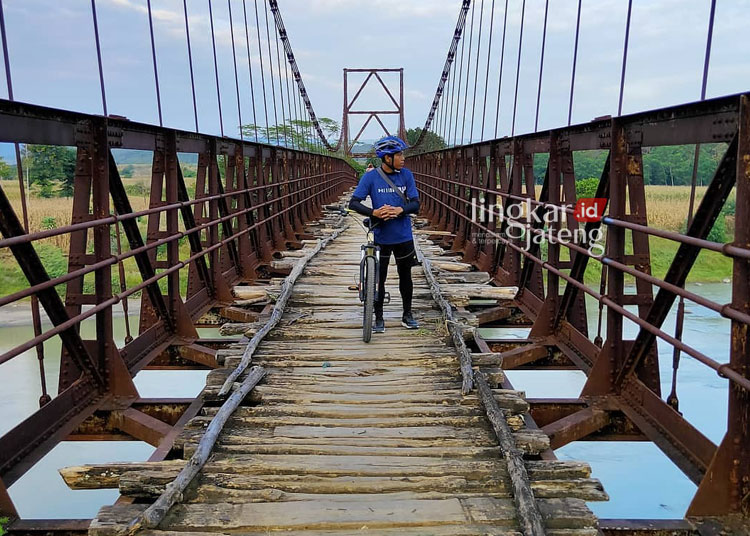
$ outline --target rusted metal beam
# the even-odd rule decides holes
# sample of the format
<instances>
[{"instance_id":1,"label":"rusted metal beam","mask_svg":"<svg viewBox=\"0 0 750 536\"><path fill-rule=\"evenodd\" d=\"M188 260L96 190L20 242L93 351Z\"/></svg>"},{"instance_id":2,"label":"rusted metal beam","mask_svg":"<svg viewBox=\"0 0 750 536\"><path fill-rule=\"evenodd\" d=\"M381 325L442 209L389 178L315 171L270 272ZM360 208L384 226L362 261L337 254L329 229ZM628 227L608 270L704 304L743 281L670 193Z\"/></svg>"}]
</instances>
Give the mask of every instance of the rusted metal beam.
<instances>
[{"instance_id":1,"label":"rusted metal beam","mask_svg":"<svg viewBox=\"0 0 750 536\"><path fill-rule=\"evenodd\" d=\"M726 151L702 199L687 231L687 235L703 239L707 237L722 209L736 181L738 143L736 137ZM663 281L682 287L702 248L686 244L681 244ZM641 328L630 351L616 374L615 382L619 383L640 364L647 352L651 350L656 338L652 333ZM663 288L660 289L646 318L650 324L659 327L663 324L676 298L675 294Z\"/></svg>"},{"instance_id":2,"label":"rusted metal beam","mask_svg":"<svg viewBox=\"0 0 750 536\"><path fill-rule=\"evenodd\" d=\"M685 519L599 519L599 528L602 534L606 536L699 536L699 531L695 524Z\"/></svg>"},{"instance_id":3,"label":"rusted metal beam","mask_svg":"<svg viewBox=\"0 0 750 536\"><path fill-rule=\"evenodd\" d=\"M91 380L81 378L70 387L55 397L47 404L21 422L2 437L2 448L0 448L0 478L4 481L6 486L10 486L15 482L29 469L97 409L96 398L100 393Z\"/></svg>"},{"instance_id":4,"label":"rusted metal beam","mask_svg":"<svg viewBox=\"0 0 750 536\"><path fill-rule=\"evenodd\" d=\"M386 135L392 135L379 117L383 115L396 115L400 118L396 135L405 139L406 135L404 120L403 75L403 69L352 69L347 68L343 69L344 103L343 121L341 127L341 143L348 156L370 156L372 153L354 153L352 150L357 143L363 132L373 119L380 125ZM365 88L372 79L376 79L396 108L392 110L354 110L354 105ZM379 74L381 72L391 72L399 75L399 100L396 99ZM360 85L353 98L349 101L349 74L355 72L364 72L368 73L364 80ZM353 138L348 117L352 115L368 115L367 119Z\"/></svg>"},{"instance_id":5,"label":"rusted metal beam","mask_svg":"<svg viewBox=\"0 0 750 536\"><path fill-rule=\"evenodd\" d=\"M105 379L101 371L87 350L77 330L70 323L70 319L63 304L54 288L48 288L37 293L39 300L53 325L57 327L67 325L59 334L63 346L74 361L76 365L98 384L103 387L105 383ZM50 280L49 276L37 253L31 244L18 244L11 247L11 251L31 286L38 285ZM24 235L25 232L2 187L0 187L0 233L7 238Z\"/></svg>"},{"instance_id":6,"label":"rusted metal beam","mask_svg":"<svg viewBox=\"0 0 750 536\"><path fill-rule=\"evenodd\" d=\"M663 400L650 389L637 379L629 379L620 394L621 411L652 441L696 484L700 483L716 450L716 446Z\"/></svg>"},{"instance_id":7,"label":"rusted metal beam","mask_svg":"<svg viewBox=\"0 0 750 536\"><path fill-rule=\"evenodd\" d=\"M70 441L130 441L140 439L130 434L118 426L123 419L118 414L118 410L98 410L74 430L65 440ZM147 416L166 424L171 427L180 421L188 408L195 402L196 398L140 398L133 401L130 408Z\"/></svg>"},{"instance_id":8,"label":"rusted metal beam","mask_svg":"<svg viewBox=\"0 0 750 536\"><path fill-rule=\"evenodd\" d=\"M149 461L161 461L167 458L174 446L175 441L189 421L197 415L204 406L204 400L200 397L196 397L184 411L178 420L174 424L171 430L162 440L155 451L150 455Z\"/></svg>"},{"instance_id":9,"label":"rusted metal beam","mask_svg":"<svg viewBox=\"0 0 750 536\"><path fill-rule=\"evenodd\" d=\"M750 392L736 385L729 384L727 432L709 465L705 476L688 510L688 515L712 515L734 513L750 517L750 402ZM735 245L750 248L750 97L742 96L736 150L737 198L735 220ZM750 325L732 320L731 329L730 368L747 378L750 378ZM732 306L741 312L750 312L750 260L735 259L733 267Z\"/></svg>"},{"instance_id":10,"label":"rusted metal beam","mask_svg":"<svg viewBox=\"0 0 750 536\"><path fill-rule=\"evenodd\" d=\"M133 210L121 179L114 156L109 151L108 158L110 191L116 212L121 215L132 213ZM172 332L176 331L176 325L170 313L157 282L153 282L145 288L151 305L154 309L158 318L163 322L168 331ZM122 226L128 241L131 250L140 250L145 245L139 229L136 220L130 219L122 222ZM144 251L135 255L135 260L143 281L149 281L157 274L148 253Z\"/></svg>"},{"instance_id":11,"label":"rusted metal beam","mask_svg":"<svg viewBox=\"0 0 750 536\"><path fill-rule=\"evenodd\" d=\"M0 478L0 517L4 517L12 519L18 518L18 513L5 485L2 478Z\"/></svg>"}]
</instances>

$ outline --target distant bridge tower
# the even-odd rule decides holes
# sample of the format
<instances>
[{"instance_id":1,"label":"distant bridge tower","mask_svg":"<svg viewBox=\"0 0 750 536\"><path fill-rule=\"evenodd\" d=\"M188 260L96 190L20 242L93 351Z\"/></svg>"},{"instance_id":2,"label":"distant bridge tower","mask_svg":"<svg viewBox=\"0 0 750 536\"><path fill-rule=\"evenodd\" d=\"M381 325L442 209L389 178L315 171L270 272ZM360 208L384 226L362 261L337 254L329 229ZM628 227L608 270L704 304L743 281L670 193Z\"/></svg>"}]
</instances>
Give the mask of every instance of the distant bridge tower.
<instances>
[{"instance_id":1,"label":"distant bridge tower","mask_svg":"<svg viewBox=\"0 0 750 536\"><path fill-rule=\"evenodd\" d=\"M403 68L397 69L344 69L344 109L342 129L344 149L347 154L354 157L364 157L372 155L372 153L353 153L352 150L367 126L374 118L380 125L386 135L392 135L379 116L386 115L398 115L399 119L397 132L395 134L404 139L406 138L406 130L404 124L404 117L403 96L404 92L403 75ZM391 110L355 110L354 105L364 89L373 79L377 80L396 108ZM350 102L349 100L348 81L349 73L368 73L366 77ZM391 90L378 73L399 73L399 88L398 101ZM369 115L355 136L351 138L349 121L350 115Z\"/></svg>"}]
</instances>

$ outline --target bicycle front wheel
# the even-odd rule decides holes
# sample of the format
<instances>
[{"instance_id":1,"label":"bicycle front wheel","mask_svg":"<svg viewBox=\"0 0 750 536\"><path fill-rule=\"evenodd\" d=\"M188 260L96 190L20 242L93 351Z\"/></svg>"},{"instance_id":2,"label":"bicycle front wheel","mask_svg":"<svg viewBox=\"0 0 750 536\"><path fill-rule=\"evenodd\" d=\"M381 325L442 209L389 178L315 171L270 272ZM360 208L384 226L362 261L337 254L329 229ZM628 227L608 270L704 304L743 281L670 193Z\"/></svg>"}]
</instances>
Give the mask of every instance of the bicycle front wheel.
<instances>
[{"instance_id":1,"label":"bicycle front wheel","mask_svg":"<svg viewBox=\"0 0 750 536\"><path fill-rule=\"evenodd\" d=\"M368 342L371 340L374 310L375 284L375 258L368 255L365 259L365 283L365 295L363 317L363 341Z\"/></svg>"}]
</instances>

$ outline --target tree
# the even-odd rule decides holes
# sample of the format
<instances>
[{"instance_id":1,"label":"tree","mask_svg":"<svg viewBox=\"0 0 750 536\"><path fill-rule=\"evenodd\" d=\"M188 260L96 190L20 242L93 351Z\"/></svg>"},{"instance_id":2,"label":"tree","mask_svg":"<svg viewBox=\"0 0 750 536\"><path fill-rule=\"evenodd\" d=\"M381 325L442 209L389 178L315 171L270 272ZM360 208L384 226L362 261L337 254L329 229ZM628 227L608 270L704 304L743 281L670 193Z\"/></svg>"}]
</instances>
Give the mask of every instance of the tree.
<instances>
[{"instance_id":1,"label":"tree","mask_svg":"<svg viewBox=\"0 0 750 536\"><path fill-rule=\"evenodd\" d=\"M318 152L318 133L311 121L289 119L284 123L265 127L254 124L241 125L242 132L248 140L257 138L259 142L274 145L279 145L311 152ZM324 117L317 120L329 143L334 146L337 142L341 126L335 121Z\"/></svg>"},{"instance_id":2,"label":"tree","mask_svg":"<svg viewBox=\"0 0 750 536\"><path fill-rule=\"evenodd\" d=\"M30 184L36 186L41 197L52 197L56 195L68 197L72 197L76 162L76 154L75 150L67 147L42 145L26 145L27 152L24 164L28 171L30 179ZM59 191L54 189L59 184Z\"/></svg>"},{"instance_id":3,"label":"tree","mask_svg":"<svg viewBox=\"0 0 750 536\"><path fill-rule=\"evenodd\" d=\"M442 137L435 133L428 131L419 146L415 148L416 154L438 150L445 149L447 145ZM406 142L410 147L416 144L421 134L423 129L418 128L407 129L406 136Z\"/></svg>"},{"instance_id":4,"label":"tree","mask_svg":"<svg viewBox=\"0 0 750 536\"><path fill-rule=\"evenodd\" d=\"M14 178L14 169L6 163L2 157L0 157L0 180L5 180Z\"/></svg>"},{"instance_id":5,"label":"tree","mask_svg":"<svg viewBox=\"0 0 750 536\"><path fill-rule=\"evenodd\" d=\"M120 176L123 178L132 178L135 170L134 166L131 164L126 164L120 171Z\"/></svg>"}]
</instances>

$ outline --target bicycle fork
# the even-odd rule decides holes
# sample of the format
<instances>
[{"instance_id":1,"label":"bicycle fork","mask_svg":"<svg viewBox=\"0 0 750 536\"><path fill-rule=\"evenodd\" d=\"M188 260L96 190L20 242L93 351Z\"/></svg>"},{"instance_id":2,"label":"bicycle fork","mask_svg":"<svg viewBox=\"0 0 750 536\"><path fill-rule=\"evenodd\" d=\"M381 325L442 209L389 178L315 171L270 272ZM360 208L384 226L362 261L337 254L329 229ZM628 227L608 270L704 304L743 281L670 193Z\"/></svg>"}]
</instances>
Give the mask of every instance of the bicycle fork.
<instances>
[{"instance_id":1,"label":"bicycle fork","mask_svg":"<svg viewBox=\"0 0 750 536\"><path fill-rule=\"evenodd\" d=\"M380 259L380 247L375 245L367 244L363 244L361 247L360 262L360 273L358 289L359 289L359 298L361 302L365 302L365 295L366 287L365 283L366 279L366 259L372 256L375 260L375 264L373 277L375 278L375 301L377 302L379 298L378 292L380 288L379 281L380 277L379 273ZM384 303L388 303L390 300L390 296L388 292L384 292Z\"/></svg>"}]
</instances>

